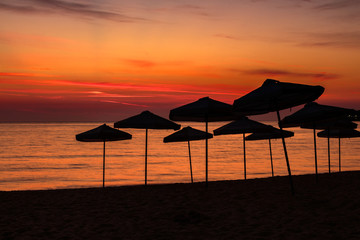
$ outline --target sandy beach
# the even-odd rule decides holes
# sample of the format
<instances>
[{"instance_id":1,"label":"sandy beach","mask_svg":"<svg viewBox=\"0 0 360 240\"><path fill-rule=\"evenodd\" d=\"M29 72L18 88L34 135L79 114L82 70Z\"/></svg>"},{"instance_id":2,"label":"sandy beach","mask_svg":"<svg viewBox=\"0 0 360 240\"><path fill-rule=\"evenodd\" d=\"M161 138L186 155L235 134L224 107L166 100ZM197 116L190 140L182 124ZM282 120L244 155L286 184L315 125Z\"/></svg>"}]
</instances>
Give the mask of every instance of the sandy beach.
<instances>
[{"instance_id":1,"label":"sandy beach","mask_svg":"<svg viewBox=\"0 0 360 240\"><path fill-rule=\"evenodd\" d=\"M177 184L117 187L92 189L0 192L1 232L0 239L360 239L360 171L339 173L321 174L317 184L314 175L294 176L296 195L291 195L287 177L274 177L274 178L210 182L207 189L203 183L189 184Z\"/></svg>"}]
</instances>

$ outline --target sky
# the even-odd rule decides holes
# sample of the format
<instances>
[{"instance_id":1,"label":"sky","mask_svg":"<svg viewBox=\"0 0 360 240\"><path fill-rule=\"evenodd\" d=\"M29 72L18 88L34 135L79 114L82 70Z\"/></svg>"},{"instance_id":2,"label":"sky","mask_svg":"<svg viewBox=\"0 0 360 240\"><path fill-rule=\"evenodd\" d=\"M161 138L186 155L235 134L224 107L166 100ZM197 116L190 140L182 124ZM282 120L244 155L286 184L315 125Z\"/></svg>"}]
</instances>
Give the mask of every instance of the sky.
<instances>
[{"instance_id":1,"label":"sky","mask_svg":"<svg viewBox=\"0 0 360 240\"><path fill-rule=\"evenodd\" d=\"M257 88L268 78L281 81L324 86L326 92L319 98L318 103L360 109L360 0L179 0L175 1L149 0L1 0L0 8L0 122L47 121L116 121L147 110L166 117L171 109L207 96L231 104L236 99Z\"/></svg>"}]
</instances>

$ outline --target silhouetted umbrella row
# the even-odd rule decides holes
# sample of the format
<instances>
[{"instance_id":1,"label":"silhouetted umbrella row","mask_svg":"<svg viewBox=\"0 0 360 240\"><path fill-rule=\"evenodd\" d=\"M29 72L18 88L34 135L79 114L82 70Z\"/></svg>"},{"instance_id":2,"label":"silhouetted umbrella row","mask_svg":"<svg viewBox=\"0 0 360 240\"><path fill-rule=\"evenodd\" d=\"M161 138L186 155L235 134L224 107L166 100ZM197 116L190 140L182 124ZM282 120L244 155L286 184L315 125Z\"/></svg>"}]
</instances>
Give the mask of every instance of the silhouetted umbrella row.
<instances>
[{"instance_id":1,"label":"silhouetted umbrella row","mask_svg":"<svg viewBox=\"0 0 360 240\"><path fill-rule=\"evenodd\" d=\"M318 137L327 138L338 138L338 144L339 162L339 172L341 172L341 144L340 139L343 138L353 138L360 137L360 132L356 130L352 129L329 129L331 130L326 130L322 131L317 134Z\"/></svg>"},{"instance_id":2,"label":"silhouetted umbrella row","mask_svg":"<svg viewBox=\"0 0 360 240\"><path fill-rule=\"evenodd\" d=\"M246 159L245 140L255 140L268 139L269 143L272 174L274 176L271 147L271 139L281 138L292 192L295 193L291 175L291 169L286 147L285 138L294 136L294 132L284 131L283 127L298 127L314 129L315 171L317 176L317 162L315 129L326 130L318 134L319 138L325 135L329 138L335 136L339 137L339 162L340 160L340 136L350 136L343 133L357 127L352 121L360 119L359 111L331 106L321 105L313 102L324 92L324 88L320 86L314 86L282 82L275 80L267 79L262 86L234 101L233 105L228 104L205 97L193 102L171 110L169 116L170 120L163 118L148 111L142 113L114 123L114 128L130 128L145 129L145 186L147 182L147 159L148 129L171 129L176 130L180 129L180 125L169 120L182 121L205 122L205 132L189 127L184 128L164 138L164 142L173 142L188 141L191 181L193 182L191 159L190 141L205 139L205 180L207 186L208 180L208 139L213 137L208 130L208 122L233 121L215 130L213 135L236 134L243 134L244 177L246 180ZM119 131L102 124L100 128L104 128L108 134L108 138L96 136L97 128L75 136L78 141L104 141L103 186L105 181L105 141L111 141L129 139L125 137L118 139L112 135L112 130ZM279 129L248 119L247 116L269 113L276 110ZM279 111L306 103L304 108L285 118L281 121ZM333 131L343 131L337 135ZM356 137L357 133L353 132L351 136ZM330 173L330 151L329 153L329 169ZM245 133L253 133L246 137Z\"/></svg>"},{"instance_id":3,"label":"silhouetted umbrella row","mask_svg":"<svg viewBox=\"0 0 360 240\"><path fill-rule=\"evenodd\" d=\"M314 149L315 167L315 171L316 181L318 181L318 165L317 158L316 135L316 129L329 129L347 127L351 127L351 122L349 123L343 121L342 123L335 124L336 120L343 119L347 116L357 113L355 110L319 104L314 102L311 102L306 104L303 108L296 112L284 118L281 122L284 127L294 127L299 126L303 128L313 129ZM330 163L329 166L330 169Z\"/></svg>"},{"instance_id":4,"label":"silhouetted umbrella row","mask_svg":"<svg viewBox=\"0 0 360 240\"><path fill-rule=\"evenodd\" d=\"M324 88L320 86L312 86L300 84L288 83L270 79L267 79L262 86L234 101L234 110L238 113L246 116L253 115L263 114L276 111L277 115L277 118L280 130L283 128L281 122L279 111L313 101L320 97L324 91ZM294 194L294 188L291 173L291 169L286 147L285 138L282 136L283 147L286 160L290 184L292 193Z\"/></svg>"}]
</instances>

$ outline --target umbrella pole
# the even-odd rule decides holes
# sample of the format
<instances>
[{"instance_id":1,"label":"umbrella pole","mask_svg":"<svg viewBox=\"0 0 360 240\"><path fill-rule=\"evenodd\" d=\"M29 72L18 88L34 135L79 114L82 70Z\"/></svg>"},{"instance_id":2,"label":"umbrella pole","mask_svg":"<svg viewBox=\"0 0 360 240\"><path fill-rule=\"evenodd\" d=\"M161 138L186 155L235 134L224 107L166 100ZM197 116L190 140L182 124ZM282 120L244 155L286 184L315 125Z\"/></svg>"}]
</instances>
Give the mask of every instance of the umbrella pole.
<instances>
[{"instance_id":1,"label":"umbrella pole","mask_svg":"<svg viewBox=\"0 0 360 240\"><path fill-rule=\"evenodd\" d=\"M245 145L245 133L243 133L243 148L244 162L244 180L246 180L246 152L245 148L246 150Z\"/></svg>"},{"instance_id":2,"label":"umbrella pole","mask_svg":"<svg viewBox=\"0 0 360 240\"><path fill-rule=\"evenodd\" d=\"M287 166L289 177L289 178L291 189L292 194L294 195L294 188L291 173L290 165L287 152L285 140L282 130L282 123L281 125L279 110L277 110L277 112L278 124L281 131L281 135L283 147L286 160Z\"/></svg>"},{"instance_id":3,"label":"umbrella pole","mask_svg":"<svg viewBox=\"0 0 360 240\"><path fill-rule=\"evenodd\" d=\"M341 172L341 148L340 137L340 135L338 139L339 145L339 172Z\"/></svg>"},{"instance_id":4,"label":"umbrella pole","mask_svg":"<svg viewBox=\"0 0 360 240\"><path fill-rule=\"evenodd\" d=\"M328 128L328 134L327 138L328 144L328 163L329 173L331 173L331 169L330 156L330 138L329 134L330 136L329 130Z\"/></svg>"},{"instance_id":5,"label":"umbrella pole","mask_svg":"<svg viewBox=\"0 0 360 240\"><path fill-rule=\"evenodd\" d=\"M191 179L191 183L193 183L193 174L192 169L191 154L190 145L190 141L188 141L188 147L189 155L190 169Z\"/></svg>"},{"instance_id":6,"label":"umbrella pole","mask_svg":"<svg viewBox=\"0 0 360 240\"><path fill-rule=\"evenodd\" d=\"M313 132L314 142L314 146L315 162L315 168L316 182L318 182L318 173L317 154L316 139L316 133L315 124L314 127Z\"/></svg>"},{"instance_id":7,"label":"umbrella pole","mask_svg":"<svg viewBox=\"0 0 360 240\"><path fill-rule=\"evenodd\" d=\"M271 163L272 177L274 177L273 162L272 155L271 140L272 139L269 139L269 143L270 157Z\"/></svg>"},{"instance_id":8,"label":"umbrella pole","mask_svg":"<svg viewBox=\"0 0 360 240\"><path fill-rule=\"evenodd\" d=\"M145 187L147 184L147 155L148 139L148 129L146 129L145 144Z\"/></svg>"},{"instance_id":9,"label":"umbrella pole","mask_svg":"<svg viewBox=\"0 0 360 240\"><path fill-rule=\"evenodd\" d=\"M208 186L208 138L204 139L206 140L205 143L206 141L205 145L206 143L206 186ZM208 117L206 114L206 134L208 134Z\"/></svg>"},{"instance_id":10,"label":"umbrella pole","mask_svg":"<svg viewBox=\"0 0 360 240\"><path fill-rule=\"evenodd\" d=\"M103 150L103 188L105 188L105 141L104 139Z\"/></svg>"}]
</instances>

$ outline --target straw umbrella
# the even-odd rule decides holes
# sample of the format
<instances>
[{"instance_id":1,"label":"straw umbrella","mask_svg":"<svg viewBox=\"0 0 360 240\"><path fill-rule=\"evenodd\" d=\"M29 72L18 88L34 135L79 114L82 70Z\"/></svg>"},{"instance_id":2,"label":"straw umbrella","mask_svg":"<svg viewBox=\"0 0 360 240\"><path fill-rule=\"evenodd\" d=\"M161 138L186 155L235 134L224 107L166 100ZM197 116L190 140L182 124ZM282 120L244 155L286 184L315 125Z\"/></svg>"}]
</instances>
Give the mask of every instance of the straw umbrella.
<instances>
[{"instance_id":1,"label":"straw umbrella","mask_svg":"<svg viewBox=\"0 0 360 240\"><path fill-rule=\"evenodd\" d=\"M233 102L234 110L240 114L247 116L252 115L263 114L276 111L277 115L277 118L280 130L282 130L282 125L280 121L280 116L279 111L285 109L300 105L309 102L316 100L324 92L324 88L320 86L314 86L290 83L277 81L278 80L267 79L260 87ZM282 137L283 148L286 160L290 183L292 193L294 194L294 189L291 175L291 171L284 137Z\"/></svg>"},{"instance_id":2,"label":"straw umbrella","mask_svg":"<svg viewBox=\"0 0 360 240\"><path fill-rule=\"evenodd\" d=\"M317 121L316 124L316 129L324 130L345 129L356 129L357 126L358 125L354 123L347 119L341 119L337 120L331 119L332 120L327 120ZM330 138L328 135L327 139L328 151L328 167L329 173L331 173L330 154ZM301 128L306 128L311 129L315 126L312 124L305 123L300 125Z\"/></svg>"},{"instance_id":3,"label":"straw umbrella","mask_svg":"<svg viewBox=\"0 0 360 240\"><path fill-rule=\"evenodd\" d=\"M327 137L334 138L338 138L338 145L339 151L338 149L339 155L339 172L341 172L341 144L340 139L343 138L351 138L360 137L360 132L356 130L352 129L334 129L332 130L325 130L318 133L317 136L320 137L326 138Z\"/></svg>"},{"instance_id":4,"label":"straw umbrella","mask_svg":"<svg viewBox=\"0 0 360 240\"><path fill-rule=\"evenodd\" d=\"M284 138L288 138L294 136L294 133L290 131L282 130L272 127L273 128L269 128L269 132L264 132L254 133L250 135L245 138L246 141L257 140L264 140L268 139L269 143L270 158L271 162L272 177L274 177L273 162L272 156L271 139L278 139L284 137Z\"/></svg>"},{"instance_id":5,"label":"straw umbrella","mask_svg":"<svg viewBox=\"0 0 360 240\"><path fill-rule=\"evenodd\" d=\"M200 140L212 138L213 136L212 134L192 128L188 126L164 138L164 143L173 142L180 142L187 141L188 143L189 160L190 164L190 169L191 181L193 184L193 174L192 169L191 156L190 141Z\"/></svg>"},{"instance_id":6,"label":"straw umbrella","mask_svg":"<svg viewBox=\"0 0 360 240\"><path fill-rule=\"evenodd\" d=\"M103 189L105 186L105 145L106 141L115 141L131 139L132 135L128 133L115 129L110 127L105 124L102 125L98 127L82 133L76 135L76 139L77 141L90 142L103 142Z\"/></svg>"},{"instance_id":7,"label":"straw umbrella","mask_svg":"<svg viewBox=\"0 0 360 240\"><path fill-rule=\"evenodd\" d=\"M139 114L125 119L114 123L114 127L117 128L127 128L144 129L146 130L145 139L145 185L147 185L147 159L148 133L148 129L171 129L176 130L180 129L180 125L154 114L149 111L143 111L143 112Z\"/></svg>"},{"instance_id":8,"label":"straw umbrella","mask_svg":"<svg viewBox=\"0 0 360 240\"><path fill-rule=\"evenodd\" d=\"M241 118L214 130L214 134L215 136L219 135L236 134L242 134L243 136L243 144L244 174L244 178L246 181L246 157L245 138L245 134L248 133L261 132L268 131L268 130L270 126L261 123L253 120L251 120L246 117Z\"/></svg>"},{"instance_id":9,"label":"straw umbrella","mask_svg":"<svg viewBox=\"0 0 360 240\"><path fill-rule=\"evenodd\" d=\"M186 121L201 122L205 122L205 130L208 134L208 122L227 121L233 120L234 116L232 110L232 106L229 104L214 100L208 97L204 97L194 102L181 106L170 111L169 118L174 121ZM205 166L206 164L205 174L206 186L208 183L208 139L205 139Z\"/></svg>"},{"instance_id":10,"label":"straw umbrella","mask_svg":"<svg viewBox=\"0 0 360 240\"><path fill-rule=\"evenodd\" d=\"M321 130L330 128L336 121L338 119L344 118L349 115L355 114L356 110L338 107L319 104L315 102L311 102L306 104L303 108L296 112L284 118L281 122L283 127L292 127L301 126L302 128L306 128L313 129L314 148L315 168L316 181L318 181L318 169L317 158L316 135L316 129L321 129Z\"/></svg>"}]
</instances>

